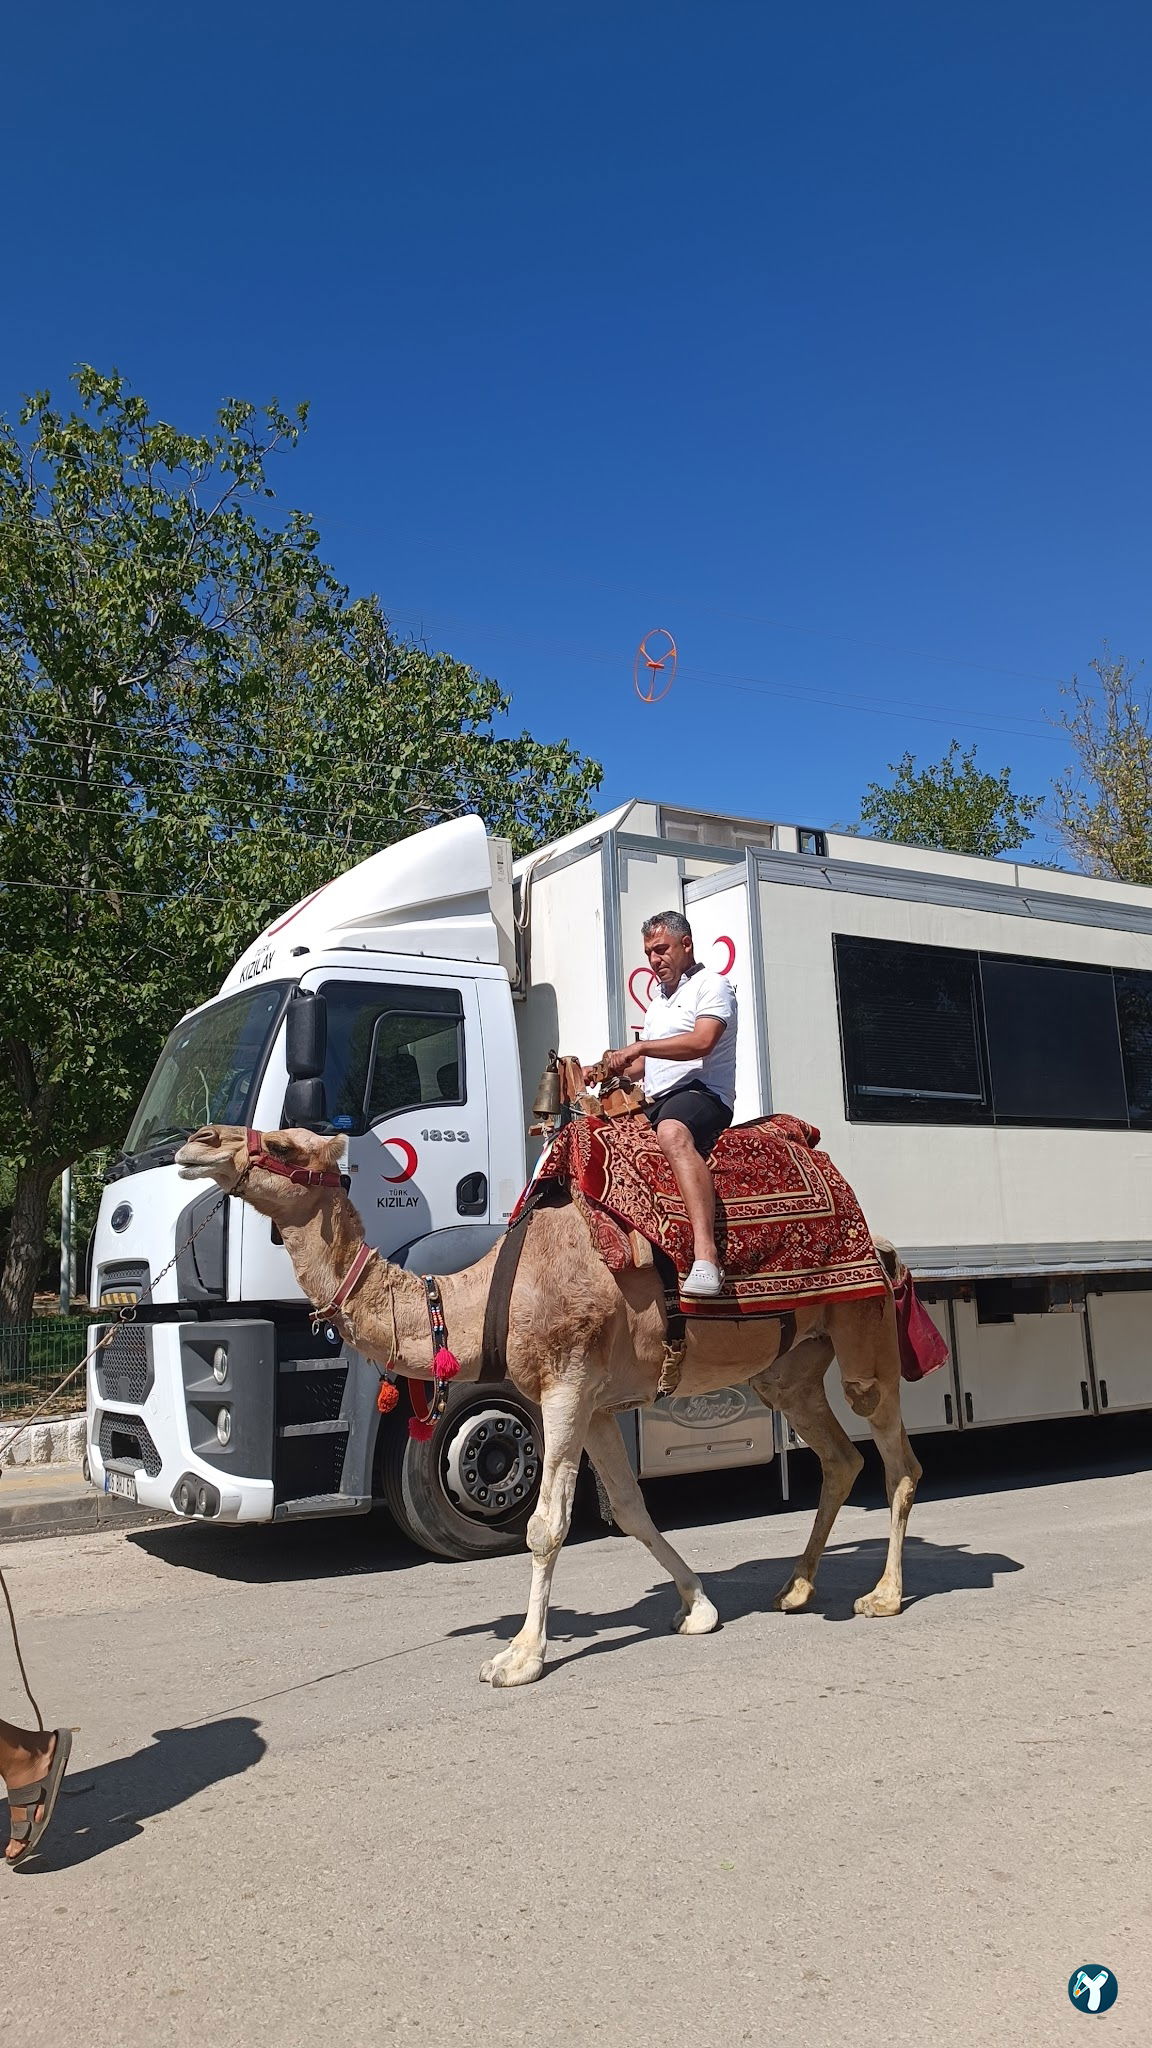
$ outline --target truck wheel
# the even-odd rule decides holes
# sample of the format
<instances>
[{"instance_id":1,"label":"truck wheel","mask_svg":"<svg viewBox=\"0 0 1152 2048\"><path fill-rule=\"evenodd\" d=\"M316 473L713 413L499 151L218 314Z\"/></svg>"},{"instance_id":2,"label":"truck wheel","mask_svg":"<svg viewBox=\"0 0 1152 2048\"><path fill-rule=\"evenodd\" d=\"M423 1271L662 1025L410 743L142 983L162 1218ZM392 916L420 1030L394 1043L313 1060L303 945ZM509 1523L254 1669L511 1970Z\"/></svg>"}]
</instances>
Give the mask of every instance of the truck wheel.
<instances>
[{"instance_id":1,"label":"truck wheel","mask_svg":"<svg viewBox=\"0 0 1152 2048\"><path fill-rule=\"evenodd\" d=\"M397 1417L381 1434L379 1471L384 1501L401 1530L416 1543L439 1557L462 1560L509 1553L523 1548L527 1526L537 1500L542 1466L542 1436L539 1412L505 1382L487 1389L471 1385L453 1390L431 1440L415 1442Z\"/></svg>"}]
</instances>

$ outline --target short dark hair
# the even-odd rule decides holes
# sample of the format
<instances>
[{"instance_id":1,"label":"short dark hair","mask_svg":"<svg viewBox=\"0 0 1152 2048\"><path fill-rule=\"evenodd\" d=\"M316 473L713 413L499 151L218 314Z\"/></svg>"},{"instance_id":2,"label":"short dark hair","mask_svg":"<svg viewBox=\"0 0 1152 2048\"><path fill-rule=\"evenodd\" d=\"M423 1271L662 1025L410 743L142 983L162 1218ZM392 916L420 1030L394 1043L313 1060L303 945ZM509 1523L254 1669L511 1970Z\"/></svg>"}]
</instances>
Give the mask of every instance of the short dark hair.
<instances>
[{"instance_id":1,"label":"short dark hair","mask_svg":"<svg viewBox=\"0 0 1152 2048\"><path fill-rule=\"evenodd\" d=\"M642 925L642 938L648 940L658 928L664 928L672 938L692 940L692 929L689 922L679 910L668 910L648 918Z\"/></svg>"}]
</instances>

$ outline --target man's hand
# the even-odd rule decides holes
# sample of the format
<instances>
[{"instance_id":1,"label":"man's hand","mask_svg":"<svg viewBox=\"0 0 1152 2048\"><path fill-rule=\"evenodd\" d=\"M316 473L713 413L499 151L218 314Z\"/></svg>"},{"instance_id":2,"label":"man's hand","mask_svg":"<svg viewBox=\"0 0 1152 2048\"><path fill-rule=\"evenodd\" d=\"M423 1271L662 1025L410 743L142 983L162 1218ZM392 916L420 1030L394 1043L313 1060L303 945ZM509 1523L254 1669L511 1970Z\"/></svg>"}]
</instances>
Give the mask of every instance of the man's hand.
<instances>
[{"instance_id":1,"label":"man's hand","mask_svg":"<svg viewBox=\"0 0 1152 2048\"><path fill-rule=\"evenodd\" d=\"M637 1072L643 1068L648 1048L641 1043L630 1047L606 1052L601 1061L583 1069L586 1085L594 1085L602 1081L605 1076L625 1078L632 1072Z\"/></svg>"}]
</instances>

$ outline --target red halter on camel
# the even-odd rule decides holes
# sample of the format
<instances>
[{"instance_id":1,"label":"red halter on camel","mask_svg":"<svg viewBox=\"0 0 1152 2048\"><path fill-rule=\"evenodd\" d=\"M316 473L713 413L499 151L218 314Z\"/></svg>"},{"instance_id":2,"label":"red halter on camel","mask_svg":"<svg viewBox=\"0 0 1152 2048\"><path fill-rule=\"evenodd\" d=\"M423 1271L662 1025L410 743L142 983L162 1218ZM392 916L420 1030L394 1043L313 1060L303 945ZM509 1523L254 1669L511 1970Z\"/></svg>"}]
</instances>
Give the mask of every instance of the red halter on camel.
<instances>
[{"instance_id":1,"label":"red halter on camel","mask_svg":"<svg viewBox=\"0 0 1152 2048\"><path fill-rule=\"evenodd\" d=\"M433 1351L434 1394L421 1413L412 1384L409 1389L413 1412L409 1422L409 1434L418 1441L431 1438L436 1418L442 1410L446 1389L444 1383L459 1374L459 1362L447 1346L447 1333L438 1285L433 1278L421 1276L426 1295ZM249 1171L255 1166L300 1186L350 1189L350 1178L336 1171L294 1167L277 1159L265 1149L261 1133L250 1126L245 1129ZM362 1240L349 1268L326 1307L313 1307L313 1331L343 1308L377 1253ZM395 1406L399 1395L393 1383L383 1375L376 1405L385 1414Z\"/></svg>"}]
</instances>

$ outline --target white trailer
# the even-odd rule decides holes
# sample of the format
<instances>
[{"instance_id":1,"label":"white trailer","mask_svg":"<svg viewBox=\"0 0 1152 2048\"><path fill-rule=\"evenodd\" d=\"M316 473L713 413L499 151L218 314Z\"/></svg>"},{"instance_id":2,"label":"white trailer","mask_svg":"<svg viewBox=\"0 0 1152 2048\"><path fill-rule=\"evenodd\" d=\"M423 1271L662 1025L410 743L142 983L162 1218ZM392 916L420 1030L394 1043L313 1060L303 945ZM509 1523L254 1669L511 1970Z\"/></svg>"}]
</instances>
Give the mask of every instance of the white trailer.
<instances>
[{"instance_id":1,"label":"white trailer","mask_svg":"<svg viewBox=\"0 0 1152 2048\"><path fill-rule=\"evenodd\" d=\"M1146 1406L1152 1401L1152 894L1031 867L632 802L516 865L475 819L453 821L373 857L276 921L235 965L218 997L184 1019L165 1047L105 1192L94 1246L93 1299L147 1301L89 1368L90 1459L94 1483L179 1514L248 1521L364 1511L380 1498L415 1539L449 1556L481 1555L520 1542L540 1472L536 1416L511 1388L457 1387L431 1444L412 1443L400 1417L377 1417L377 1373L329 1331L315 1339L289 1261L266 1220L234 1200L205 1222L215 1195L189 1196L171 1161L185 1131L204 1121L315 1125L348 1133L348 1167L370 1242L415 1270L452 1271L476 1258L499 1236L534 1154L527 1132L537 1080L553 1047L590 1059L639 1030L649 995L640 923L671 906L690 915L700 955L731 973L740 997L737 1118L786 1108L815 1122L875 1228L899 1243L952 1347L952 1365L904 1391L913 1433ZM772 1418L743 1388L699 1401L662 1401L627 1421L640 1476L768 1461L781 1449Z\"/></svg>"}]
</instances>

